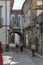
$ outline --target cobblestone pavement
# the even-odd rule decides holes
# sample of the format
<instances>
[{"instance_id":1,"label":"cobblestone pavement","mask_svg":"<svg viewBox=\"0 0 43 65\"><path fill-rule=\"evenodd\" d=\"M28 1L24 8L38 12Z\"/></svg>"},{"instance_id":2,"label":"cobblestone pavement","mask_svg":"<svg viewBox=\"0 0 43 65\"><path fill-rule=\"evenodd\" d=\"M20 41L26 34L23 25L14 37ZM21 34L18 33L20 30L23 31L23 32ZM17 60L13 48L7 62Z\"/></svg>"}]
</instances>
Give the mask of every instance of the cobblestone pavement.
<instances>
[{"instance_id":1,"label":"cobblestone pavement","mask_svg":"<svg viewBox=\"0 0 43 65\"><path fill-rule=\"evenodd\" d=\"M16 51L10 52L12 51L8 52L5 52L3 55L3 59L4 57L3 61L4 65L43 65L43 60L38 57L37 56L33 57L32 56L29 52L29 54L22 52L24 53L18 52L14 52Z\"/></svg>"}]
</instances>

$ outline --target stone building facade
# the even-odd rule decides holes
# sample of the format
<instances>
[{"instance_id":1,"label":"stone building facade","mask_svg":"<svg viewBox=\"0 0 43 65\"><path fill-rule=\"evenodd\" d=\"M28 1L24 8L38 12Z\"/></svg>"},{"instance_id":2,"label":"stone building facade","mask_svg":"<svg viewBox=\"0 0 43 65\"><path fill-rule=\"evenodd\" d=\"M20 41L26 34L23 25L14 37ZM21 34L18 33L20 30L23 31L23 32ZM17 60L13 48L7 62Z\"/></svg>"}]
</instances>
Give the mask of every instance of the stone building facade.
<instances>
[{"instance_id":1,"label":"stone building facade","mask_svg":"<svg viewBox=\"0 0 43 65\"><path fill-rule=\"evenodd\" d=\"M27 48L31 48L31 42L32 44L35 39L36 51L37 52L41 54L42 54L42 48L41 44L42 46L41 40L41 36L40 29L41 29L39 25L36 23L40 23L38 22L41 21L41 17L40 19L42 11L43 10L37 10L35 9L37 4L38 6L40 2L41 6L42 4L42 0L26 0L24 4L22 9L24 13L24 40L25 40L24 44ZM40 50L40 51L39 52L39 50Z\"/></svg>"},{"instance_id":2,"label":"stone building facade","mask_svg":"<svg viewBox=\"0 0 43 65\"><path fill-rule=\"evenodd\" d=\"M11 38L9 38L10 40L9 40L10 42L8 43L11 44L12 42L12 41L10 41L11 39L12 40L12 32L13 34L14 39L13 37L14 41L13 42L15 44L15 34L17 34L20 38L19 44L21 40L22 39L23 41L22 37L23 39L23 35L24 23L24 16L22 12L18 10L19 11L12 10L10 17L11 18L10 21L11 19L10 24L10 31L9 29L10 33L9 37ZM19 39L19 38L18 37L18 39Z\"/></svg>"}]
</instances>

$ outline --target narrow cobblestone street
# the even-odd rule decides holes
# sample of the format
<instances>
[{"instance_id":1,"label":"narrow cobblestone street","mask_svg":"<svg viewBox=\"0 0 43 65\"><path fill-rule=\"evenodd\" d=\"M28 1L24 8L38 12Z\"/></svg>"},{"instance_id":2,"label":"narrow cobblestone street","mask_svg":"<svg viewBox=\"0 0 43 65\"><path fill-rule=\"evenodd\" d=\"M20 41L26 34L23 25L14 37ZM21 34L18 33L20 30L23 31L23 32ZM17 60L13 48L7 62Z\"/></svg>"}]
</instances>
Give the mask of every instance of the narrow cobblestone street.
<instances>
[{"instance_id":1,"label":"narrow cobblestone street","mask_svg":"<svg viewBox=\"0 0 43 65\"><path fill-rule=\"evenodd\" d=\"M24 53L18 52L13 51L15 52L13 52L9 51L11 52L6 52L3 54L4 60L4 65L43 65L43 60L36 56L34 57L33 58L30 52L28 54L23 52Z\"/></svg>"},{"instance_id":2,"label":"narrow cobblestone street","mask_svg":"<svg viewBox=\"0 0 43 65\"><path fill-rule=\"evenodd\" d=\"M43 65L43 0L0 0L0 65Z\"/></svg>"}]
</instances>

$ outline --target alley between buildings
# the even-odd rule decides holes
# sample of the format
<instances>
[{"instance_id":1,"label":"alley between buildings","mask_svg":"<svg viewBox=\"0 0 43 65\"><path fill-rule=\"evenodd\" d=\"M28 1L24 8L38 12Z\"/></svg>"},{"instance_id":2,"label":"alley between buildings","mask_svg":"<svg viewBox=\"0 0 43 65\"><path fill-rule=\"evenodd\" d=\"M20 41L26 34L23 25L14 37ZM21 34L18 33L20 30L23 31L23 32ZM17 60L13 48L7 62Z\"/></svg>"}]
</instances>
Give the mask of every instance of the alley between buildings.
<instances>
[{"instance_id":1,"label":"alley between buildings","mask_svg":"<svg viewBox=\"0 0 43 65\"><path fill-rule=\"evenodd\" d=\"M30 53L21 52L23 53L19 52L21 51L17 52L14 50L13 51L5 52L3 55L4 60L3 58L4 65L43 65L43 60L40 58L36 56L34 57L31 56L33 55L29 52Z\"/></svg>"}]
</instances>

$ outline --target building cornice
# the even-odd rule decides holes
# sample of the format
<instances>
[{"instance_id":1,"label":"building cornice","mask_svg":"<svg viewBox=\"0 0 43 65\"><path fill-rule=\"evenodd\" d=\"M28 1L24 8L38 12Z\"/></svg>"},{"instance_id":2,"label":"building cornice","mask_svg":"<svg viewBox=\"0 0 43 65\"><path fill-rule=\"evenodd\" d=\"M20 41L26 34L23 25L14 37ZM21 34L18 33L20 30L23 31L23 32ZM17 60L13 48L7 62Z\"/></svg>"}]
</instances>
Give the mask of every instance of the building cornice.
<instances>
[{"instance_id":1,"label":"building cornice","mask_svg":"<svg viewBox=\"0 0 43 65\"><path fill-rule=\"evenodd\" d=\"M13 10L12 9L11 14L19 14L17 13L22 14L23 14L22 10Z\"/></svg>"}]
</instances>

